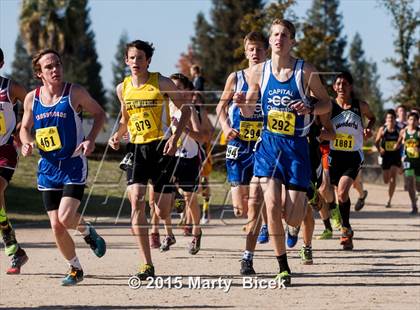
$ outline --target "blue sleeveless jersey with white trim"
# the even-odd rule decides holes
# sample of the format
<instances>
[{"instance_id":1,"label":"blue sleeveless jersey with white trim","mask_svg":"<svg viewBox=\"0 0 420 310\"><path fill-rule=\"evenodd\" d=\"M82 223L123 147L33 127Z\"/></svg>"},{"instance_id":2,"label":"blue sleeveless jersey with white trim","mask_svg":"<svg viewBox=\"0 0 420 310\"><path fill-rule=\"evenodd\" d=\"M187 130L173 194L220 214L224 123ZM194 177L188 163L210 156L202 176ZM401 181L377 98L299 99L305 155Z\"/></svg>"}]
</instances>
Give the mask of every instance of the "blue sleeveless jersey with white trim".
<instances>
[{"instance_id":1,"label":"blue sleeveless jersey with white trim","mask_svg":"<svg viewBox=\"0 0 420 310\"><path fill-rule=\"evenodd\" d=\"M313 115L309 114L305 115L298 115L295 111L287 106L294 100L301 100L306 103L308 100L305 94L304 85L303 72L304 60L298 59L295 63L293 75L287 81L281 82L272 74L272 60L266 61L263 66L263 71L261 83L262 105L262 110L264 117L263 133L266 134L291 138L292 137L303 137L307 135L313 120Z\"/></svg>"},{"instance_id":2,"label":"blue sleeveless jersey with white trim","mask_svg":"<svg viewBox=\"0 0 420 310\"><path fill-rule=\"evenodd\" d=\"M239 108L232 99L229 104L228 115L231 127L236 130L240 131L240 121L258 121L262 123L263 119L261 107L261 103L260 98L257 103L256 108L254 114L250 117L244 117L240 112ZM249 87L245 77L245 74L243 70L235 72L236 76L235 92L242 92L246 93Z\"/></svg>"},{"instance_id":3,"label":"blue sleeveless jersey with white trim","mask_svg":"<svg viewBox=\"0 0 420 310\"><path fill-rule=\"evenodd\" d=\"M44 159L55 161L64 160L73 157L79 156L81 154L75 154L75 150L80 143L83 142L84 138L81 113L77 113L72 106L70 97L72 84L66 83L61 97L56 103L50 106L44 105L40 97L40 88L36 88L33 104L33 112L34 128L36 132L36 138L40 154Z\"/></svg>"},{"instance_id":4,"label":"blue sleeveless jersey with white trim","mask_svg":"<svg viewBox=\"0 0 420 310\"><path fill-rule=\"evenodd\" d=\"M228 114L230 126L238 131L239 133L238 137L228 142L226 152L226 164L228 181L235 184L248 185L252 177L254 160L254 147L257 140L260 136L262 131L262 120L263 122L260 100L258 100L254 114L250 117L245 117L240 113L240 109L233 100L229 104ZM236 76L235 92L248 92L248 84L246 80L244 70L235 72Z\"/></svg>"}]
</instances>

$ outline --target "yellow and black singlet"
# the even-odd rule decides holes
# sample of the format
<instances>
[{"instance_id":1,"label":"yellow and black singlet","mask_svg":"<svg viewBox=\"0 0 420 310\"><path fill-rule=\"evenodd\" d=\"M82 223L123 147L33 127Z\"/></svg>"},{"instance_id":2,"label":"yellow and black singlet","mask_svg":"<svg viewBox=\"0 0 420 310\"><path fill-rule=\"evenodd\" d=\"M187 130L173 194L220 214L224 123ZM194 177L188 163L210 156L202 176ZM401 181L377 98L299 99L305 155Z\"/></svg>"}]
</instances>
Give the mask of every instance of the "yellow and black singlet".
<instances>
[{"instance_id":1,"label":"yellow and black singlet","mask_svg":"<svg viewBox=\"0 0 420 310\"><path fill-rule=\"evenodd\" d=\"M136 144L143 144L158 140L168 139L170 135L170 118L168 102L160 91L159 86L159 73L155 72L151 72L146 83L138 87L133 87L131 75L125 78L122 85L122 96L129 118L128 125L128 129L130 136L130 142Z\"/></svg>"}]
</instances>

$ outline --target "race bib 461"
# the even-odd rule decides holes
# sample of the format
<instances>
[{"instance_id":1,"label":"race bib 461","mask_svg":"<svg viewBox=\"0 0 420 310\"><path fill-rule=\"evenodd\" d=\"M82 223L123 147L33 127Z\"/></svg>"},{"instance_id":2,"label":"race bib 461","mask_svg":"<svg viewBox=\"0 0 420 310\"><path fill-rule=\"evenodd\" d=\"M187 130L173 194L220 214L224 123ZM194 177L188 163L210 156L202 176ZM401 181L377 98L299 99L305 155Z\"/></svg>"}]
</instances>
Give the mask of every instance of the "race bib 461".
<instances>
[{"instance_id":1,"label":"race bib 461","mask_svg":"<svg viewBox=\"0 0 420 310\"><path fill-rule=\"evenodd\" d=\"M40 149L45 152L48 152L60 149L62 147L60 138L58 130L56 126L51 126L53 127L49 127L38 129L36 131L36 141L39 149Z\"/></svg>"}]
</instances>

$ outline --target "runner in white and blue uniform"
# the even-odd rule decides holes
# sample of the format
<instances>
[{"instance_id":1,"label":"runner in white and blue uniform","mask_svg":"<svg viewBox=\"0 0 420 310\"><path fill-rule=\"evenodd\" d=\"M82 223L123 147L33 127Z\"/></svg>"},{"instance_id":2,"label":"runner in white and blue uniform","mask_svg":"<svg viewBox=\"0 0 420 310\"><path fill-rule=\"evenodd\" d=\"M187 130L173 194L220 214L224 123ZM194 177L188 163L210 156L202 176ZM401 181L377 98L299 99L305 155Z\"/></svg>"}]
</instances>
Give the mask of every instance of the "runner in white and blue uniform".
<instances>
[{"instance_id":1,"label":"runner in white and blue uniform","mask_svg":"<svg viewBox=\"0 0 420 310\"><path fill-rule=\"evenodd\" d=\"M72 185L85 185L87 177L87 161L86 156L76 151L77 147L84 141L84 137L81 113L77 113L70 103L70 97L72 86L70 83L65 83L61 97L54 105L44 105L40 97L40 86L36 89L32 108L34 125L33 127L36 133L37 143L41 157L38 169L38 189L41 191L60 191L66 186ZM80 190L85 188L81 186Z\"/></svg>"},{"instance_id":2,"label":"runner in white and blue uniform","mask_svg":"<svg viewBox=\"0 0 420 310\"><path fill-rule=\"evenodd\" d=\"M249 185L251 179L253 175L254 154L253 149L262 129L263 119L260 102L258 103L254 114L250 117L245 117L241 115L239 107L232 100L229 104L228 114L231 127L240 134L234 139L228 141L226 155L226 163L228 181L233 187L241 185ZM248 88L248 84L246 80L246 76L244 70L235 72L236 78L235 92L247 92ZM235 214L242 212L242 210L235 209Z\"/></svg>"},{"instance_id":3,"label":"runner in white and blue uniform","mask_svg":"<svg viewBox=\"0 0 420 310\"><path fill-rule=\"evenodd\" d=\"M270 237L273 241L275 255L278 261L280 270L277 276L280 280L284 280L286 285L290 284L290 269L287 262L283 225L281 220L282 216L288 225L295 227L300 225L306 213L306 191L309 186L311 170L310 166L308 144L306 137L313 119L313 114L324 114L329 112L331 107L330 99L318 76L314 67L301 60L293 58L290 53L295 43L295 27L290 21L275 19L271 26L269 40L272 52L270 60L253 67L248 81L249 87L247 94L241 93L236 93L234 99L245 116L249 116L254 113L260 92L264 123L262 133L255 149L254 177L251 182L251 193L253 188L261 186L267 210L268 224ZM258 205L251 205L249 213L258 214ZM282 190L286 190L284 206L282 206ZM314 100L309 99L309 95L314 96Z\"/></svg>"},{"instance_id":4,"label":"runner in white and blue uniform","mask_svg":"<svg viewBox=\"0 0 420 310\"><path fill-rule=\"evenodd\" d=\"M249 117L244 117L241 113L239 108L232 99L235 92L242 92L246 93L248 86L247 77L252 66L265 61L267 55L268 43L266 38L260 32L251 32L244 37L245 55L248 61L248 68L231 73L228 78L221 98L217 107L217 111L224 135L228 141L226 153L226 159L227 177L232 189L232 200L234 211L236 216L246 217L248 209L249 184L253 174L254 154L253 149L256 142L261 133L262 127L262 116L260 103Z\"/></svg>"},{"instance_id":5,"label":"runner in white and blue uniform","mask_svg":"<svg viewBox=\"0 0 420 310\"><path fill-rule=\"evenodd\" d=\"M217 110L224 134L228 141L226 153L226 164L228 181L231 185L232 200L234 211L236 216L249 217L254 218L254 215L248 214L251 209L250 204L260 204L262 201L261 193L255 192L250 192L249 185L253 175L254 159L254 147L257 140L261 133L263 121L261 110L261 105L259 99L254 111L247 117L243 116L239 108L233 98L234 92L241 92L246 93L248 89L248 78L251 68L255 65L264 61L267 57L268 41L262 33L258 32L249 32L244 39L245 55L248 61L248 68L243 70L231 73L228 78L220 101L217 107ZM247 228L247 236L246 247L241 262L241 275L247 275L254 274L252 263L253 255L257 241L260 243L265 243L269 240L266 218L265 208L262 212L262 217L264 224L261 228L260 235L257 235L261 225L261 221L251 221ZM259 192L259 187L255 189Z\"/></svg>"},{"instance_id":6,"label":"runner in white and blue uniform","mask_svg":"<svg viewBox=\"0 0 420 310\"><path fill-rule=\"evenodd\" d=\"M38 167L38 188L42 193L44 205L50 219L51 226L59 249L69 265L70 270L62 282L63 286L74 285L83 280L83 271L75 250L75 246L68 229L78 229L97 257L101 257L105 254L106 248L105 241L96 232L92 225L85 222L77 210L82 199L87 175L87 166L86 155L92 154L96 137L101 129L104 122L105 115L102 109L95 100L91 98L84 88L63 81L63 69L60 56L56 51L50 49L39 52L33 59L33 67L35 75L43 82L41 86L32 91L26 96L24 104L24 112L20 134L22 142L22 156L30 156L36 143L41 156ZM89 135L85 138L82 129L81 113L83 109L92 115L94 122ZM35 140L31 133L35 129Z\"/></svg>"}]
</instances>

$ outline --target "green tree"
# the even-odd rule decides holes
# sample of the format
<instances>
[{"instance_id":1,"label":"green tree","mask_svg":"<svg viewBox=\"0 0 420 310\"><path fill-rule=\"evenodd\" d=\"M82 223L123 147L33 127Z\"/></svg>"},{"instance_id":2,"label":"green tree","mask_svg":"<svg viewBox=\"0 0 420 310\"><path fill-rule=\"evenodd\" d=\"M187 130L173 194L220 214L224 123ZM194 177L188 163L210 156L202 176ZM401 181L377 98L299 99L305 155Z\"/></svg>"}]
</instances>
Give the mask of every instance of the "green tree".
<instances>
[{"instance_id":1,"label":"green tree","mask_svg":"<svg viewBox=\"0 0 420 310\"><path fill-rule=\"evenodd\" d=\"M349 57L350 63L350 70L354 77L354 84L353 89L357 97L366 101L370 104L371 108L378 120L381 120L383 116L383 103L382 94L378 85L379 76L377 72L377 66L375 62L366 60L365 54L363 48L363 44L360 36L357 32L350 45Z\"/></svg>"},{"instance_id":2,"label":"green tree","mask_svg":"<svg viewBox=\"0 0 420 310\"><path fill-rule=\"evenodd\" d=\"M105 93L100 75L101 66L98 61L98 57L95 46L95 36L93 32L90 28L91 24L89 16L89 10L87 6L87 0L24 0L22 3L22 9L20 19L20 28L22 37L26 44L26 48L29 53L33 54L42 49L49 48L55 48L62 56L64 64L64 73L66 80L77 83L85 87L93 97L100 105L105 105Z\"/></svg>"},{"instance_id":3,"label":"green tree","mask_svg":"<svg viewBox=\"0 0 420 310\"><path fill-rule=\"evenodd\" d=\"M190 76L190 70L191 66L197 63L198 63L197 58L193 51L192 46L189 46L187 52L185 53L181 53L180 57L176 66L179 72L187 76Z\"/></svg>"},{"instance_id":4,"label":"green tree","mask_svg":"<svg viewBox=\"0 0 420 310\"><path fill-rule=\"evenodd\" d=\"M196 33L192 40L193 44L193 51L203 69L203 74L206 80L206 89L219 90L223 88L227 76L242 59L239 59L232 53L240 44L245 34L241 29L241 19L248 13L254 12L254 10L262 8L263 4L262 0L245 0L241 1L233 0L213 0L213 6L210 13L211 19L211 24L207 22L202 13L197 16L196 25Z\"/></svg>"},{"instance_id":5,"label":"green tree","mask_svg":"<svg viewBox=\"0 0 420 310\"><path fill-rule=\"evenodd\" d=\"M344 52L347 42L346 37L341 34L343 28L342 15L338 12L339 0L313 0L312 7L308 10L306 19L301 26L302 31L302 35L297 37L298 45L296 51L297 56L302 58L315 66L322 75L324 80L330 85L335 72L340 71L344 69L348 69L348 65L344 56Z\"/></svg>"},{"instance_id":6,"label":"green tree","mask_svg":"<svg viewBox=\"0 0 420 310\"><path fill-rule=\"evenodd\" d=\"M420 40L418 40L417 43L417 51L412 62L413 73L412 82L412 87L414 90L414 96L415 100L413 100L414 106L419 107L420 107L420 86L419 88L420 82Z\"/></svg>"},{"instance_id":7,"label":"green tree","mask_svg":"<svg viewBox=\"0 0 420 310\"><path fill-rule=\"evenodd\" d=\"M395 92L396 95L391 98L395 103L410 106L419 105L420 100L418 91L419 85L418 75L419 67L414 55L415 48L419 49L419 39L420 11L414 9L414 1L410 0L380 0L383 6L391 16L393 26L396 30L396 36L394 43L396 57L388 58L386 61L396 68L399 71L389 79L397 81L401 84L401 89Z\"/></svg>"},{"instance_id":8,"label":"green tree","mask_svg":"<svg viewBox=\"0 0 420 310\"><path fill-rule=\"evenodd\" d=\"M85 87L93 98L103 107L106 105L105 92L100 74L101 68L102 67L98 60L98 56L95 45L95 35L91 28L91 23L89 15L89 9L87 6L87 0L69 0L65 15L68 28L72 34L73 41L68 42L66 49L67 53L63 55L65 66L65 75L66 79L73 81Z\"/></svg>"},{"instance_id":9,"label":"green tree","mask_svg":"<svg viewBox=\"0 0 420 310\"><path fill-rule=\"evenodd\" d=\"M125 77L128 73L127 69L129 69L125 63L125 48L128 41L128 35L125 30L121 35L118 42L116 51L113 64L112 62L113 81L112 85L114 86L109 93L108 105L107 110L111 115L116 117L119 114L121 105L116 92L115 87L124 80Z\"/></svg>"},{"instance_id":10,"label":"green tree","mask_svg":"<svg viewBox=\"0 0 420 310\"><path fill-rule=\"evenodd\" d=\"M285 18L293 22L297 19L295 14L291 8L296 2L295 0L278 0L278 1L266 5L260 9L256 9L252 12L245 15L241 23L241 29L244 35L252 31L256 31L261 32L268 36L271 24L274 19L283 19ZM239 46L235 50L234 54L236 59L238 59L238 63L235 68L236 71L247 66L248 62L244 57L244 49L243 40L241 40Z\"/></svg>"},{"instance_id":11,"label":"green tree","mask_svg":"<svg viewBox=\"0 0 420 310\"><path fill-rule=\"evenodd\" d=\"M20 31L26 45L27 51L32 55L41 49L48 47L56 49L61 53L65 52L67 28L66 18L63 13L66 8L68 1L62 0L52 1L54 0L23 0L22 5L20 19Z\"/></svg>"},{"instance_id":12,"label":"green tree","mask_svg":"<svg viewBox=\"0 0 420 310\"><path fill-rule=\"evenodd\" d=\"M28 90L34 89L37 84L36 80L33 76L31 57L28 54L24 46L23 40L19 34L15 43L15 50L14 59L12 63L12 67L11 78L23 86Z\"/></svg>"},{"instance_id":13,"label":"green tree","mask_svg":"<svg viewBox=\"0 0 420 310\"><path fill-rule=\"evenodd\" d=\"M214 53L212 48L208 48L213 46L214 38L211 25L207 21L204 16L204 14L200 12L197 16L195 23L195 35L192 39L192 51L193 55L196 55L196 58L199 65L204 68L206 78L208 78L207 71L208 68Z\"/></svg>"}]
</instances>

